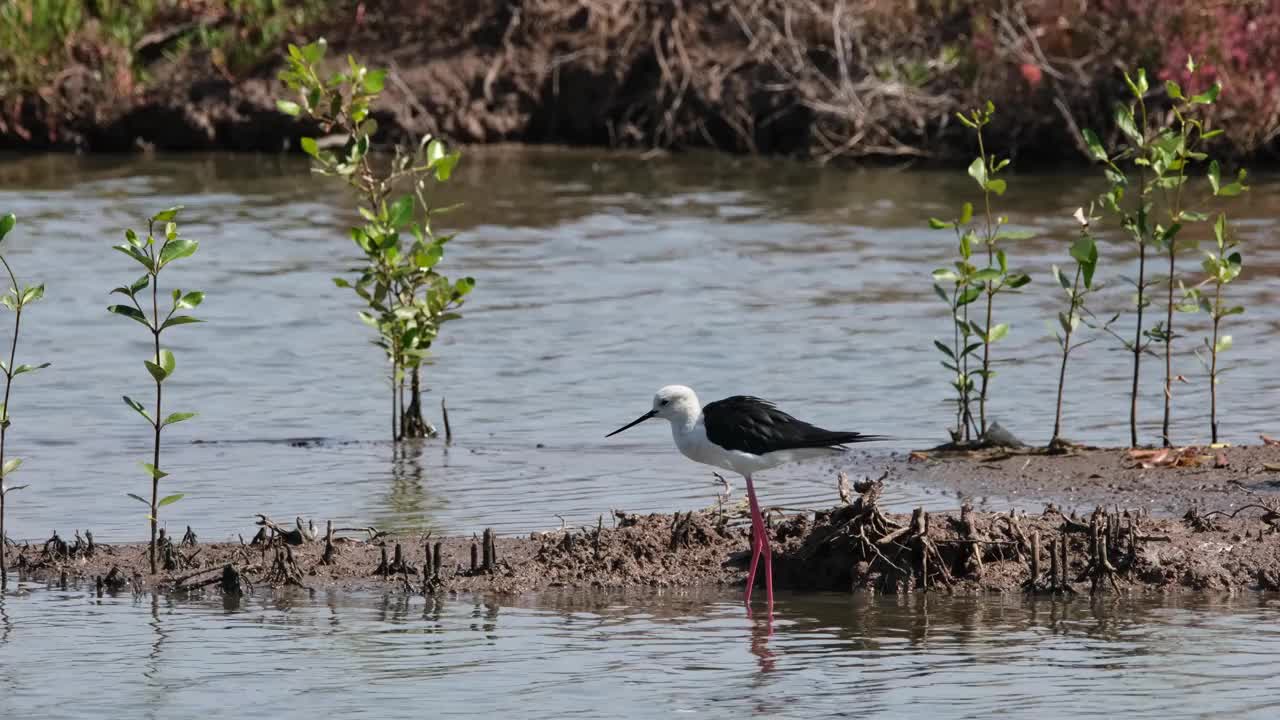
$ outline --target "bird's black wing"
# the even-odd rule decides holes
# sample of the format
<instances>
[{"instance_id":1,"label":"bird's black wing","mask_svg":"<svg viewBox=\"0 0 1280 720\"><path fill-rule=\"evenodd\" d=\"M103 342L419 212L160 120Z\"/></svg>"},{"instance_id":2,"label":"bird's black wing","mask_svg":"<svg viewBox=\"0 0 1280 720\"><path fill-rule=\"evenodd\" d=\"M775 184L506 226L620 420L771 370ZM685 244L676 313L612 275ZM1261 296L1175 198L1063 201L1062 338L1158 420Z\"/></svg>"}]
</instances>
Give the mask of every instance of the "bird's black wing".
<instances>
[{"instance_id":1,"label":"bird's black wing","mask_svg":"<svg viewBox=\"0 0 1280 720\"><path fill-rule=\"evenodd\" d=\"M800 420L780 410L771 402L752 396L732 396L706 405L703 409L704 425L709 441L729 450L735 450L760 455L774 451L803 448L834 447L847 443L877 440L882 438L855 432L829 431Z\"/></svg>"}]
</instances>

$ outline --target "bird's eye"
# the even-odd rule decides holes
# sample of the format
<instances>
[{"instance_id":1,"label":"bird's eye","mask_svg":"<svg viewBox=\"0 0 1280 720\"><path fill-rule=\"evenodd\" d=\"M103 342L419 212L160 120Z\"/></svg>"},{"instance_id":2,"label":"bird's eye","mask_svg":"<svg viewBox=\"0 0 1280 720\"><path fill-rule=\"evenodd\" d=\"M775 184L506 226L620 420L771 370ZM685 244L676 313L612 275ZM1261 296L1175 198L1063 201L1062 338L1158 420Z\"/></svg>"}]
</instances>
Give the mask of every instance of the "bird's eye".
<instances>
[{"instance_id":1,"label":"bird's eye","mask_svg":"<svg viewBox=\"0 0 1280 720\"><path fill-rule=\"evenodd\" d=\"M669 400L667 399L663 399L660 403L660 405L664 406L669 404Z\"/></svg>"}]
</instances>

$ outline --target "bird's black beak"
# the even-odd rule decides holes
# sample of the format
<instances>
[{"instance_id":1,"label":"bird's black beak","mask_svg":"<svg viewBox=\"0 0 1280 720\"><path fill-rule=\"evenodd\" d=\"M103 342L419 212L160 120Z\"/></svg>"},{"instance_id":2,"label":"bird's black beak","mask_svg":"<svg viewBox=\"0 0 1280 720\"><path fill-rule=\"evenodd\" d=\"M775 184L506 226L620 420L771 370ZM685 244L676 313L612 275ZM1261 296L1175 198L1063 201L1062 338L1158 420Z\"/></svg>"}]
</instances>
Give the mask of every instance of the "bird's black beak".
<instances>
[{"instance_id":1,"label":"bird's black beak","mask_svg":"<svg viewBox=\"0 0 1280 720\"><path fill-rule=\"evenodd\" d=\"M657 412L656 410L651 410L630 423L606 435L606 437L610 437L656 416Z\"/></svg>"}]
</instances>

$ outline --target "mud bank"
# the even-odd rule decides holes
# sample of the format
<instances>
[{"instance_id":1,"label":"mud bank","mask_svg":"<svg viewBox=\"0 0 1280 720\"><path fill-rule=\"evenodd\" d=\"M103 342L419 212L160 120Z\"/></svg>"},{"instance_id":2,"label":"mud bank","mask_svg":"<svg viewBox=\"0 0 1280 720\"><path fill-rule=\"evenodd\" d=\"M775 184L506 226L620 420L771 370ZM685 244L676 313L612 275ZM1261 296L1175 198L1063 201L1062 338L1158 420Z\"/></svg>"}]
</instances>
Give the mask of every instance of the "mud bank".
<instances>
[{"instance_id":1,"label":"mud bank","mask_svg":"<svg viewBox=\"0 0 1280 720\"><path fill-rule=\"evenodd\" d=\"M1006 507L1010 501L1024 508L1050 503L1086 511L1098 505L1142 510L1157 515L1181 515L1191 508L1232 511L1244 505L1280 499L1280 443L1221 448L1189 447L1132 451L1119 448L1078 448L1062 455L1031 448L997 448L970 452L924 450L901 456L888 466L888 482L900 480L944 488L980 506Z\"/></svg>"},{"instance_id":2,"label":"mud bank","mask_svg":"<svg viewBox=\"0 0 1280 720\"><path fill-rule=\"evenodd\" d=\"M973 143L953 114L991 99L1001 109L991 130L1002 153L1027 161L1088 161L1078 128L1090 127L1114 137L1113 103L1128 96L1118 69L1145 65L1155 78L1182 78L1187 52L1224 60L1206 67L1196 82L1225 81L1223 155L1267 157L1276 147L1271 74L1280 23L1260 21L1246 4L1215 9L1214 25L1251 41L1221 50L1217 34L1199 32L1205 10L1189 0L1156 5L1145 0L1105 3L1083 14L1054 3L992 5L988 3L793 3L786 0L647 3L544 0L418 3L401 0L335 2L330 11L289 33L292 41L327 37L339 62L344 52L358 52L370 65L390 68L388 88L375 114L387 142L428 132L462 143L515 142L650 148L706 147L744 153L783 154L823 161L844 158L968 160ZM0 99L0 148L58 148L91 151L220 149L278 151L315 130L275 111L279 48L270 46L248 67L233 67L197 41L212 26L232 37L255 38L260 30L211 3L180 3L165 14L138 19L147 35L123 47L91 22L63 42L59 57L40 59L52 68L42 85Z\"/></svg>"},{"instance_id":3,"label":"mud bank","mask_svg":"<svg viewBox=\"0 0 1280 720\"><path fill-rule=\"evenodd\" d=\"M97 545L89 534L10 548L10 578L43 582L51 586L87 583L104 592L156 590L234 595L266 587L389 591L416 594L468 591L515 593L555 588L687 587L742 584L750 552L742 509L718 507L696 512L639 516L620 512L592 527L567 528L520 537L495 537L489 532L473 537L389 536L372 529L341 529L313 534L304 528L269 523L251 541L206 543L193 536L163 539L160 555L161 573L149 575L146 545ZM795 590L974 593L979 592L1036 592L1062 594L1161 592L1185 590L1280 590L1280 512L1260 498L1229 510L1188 509L1181 517L1157 517L1142 509L1098 508L1080 516L1049 505L1041 512L980 513L967 503L956 512L887 514L878 507L883 481L857 482L851 501L817 513L768 516L777 587Z\"/></svg>"}]
</instances>

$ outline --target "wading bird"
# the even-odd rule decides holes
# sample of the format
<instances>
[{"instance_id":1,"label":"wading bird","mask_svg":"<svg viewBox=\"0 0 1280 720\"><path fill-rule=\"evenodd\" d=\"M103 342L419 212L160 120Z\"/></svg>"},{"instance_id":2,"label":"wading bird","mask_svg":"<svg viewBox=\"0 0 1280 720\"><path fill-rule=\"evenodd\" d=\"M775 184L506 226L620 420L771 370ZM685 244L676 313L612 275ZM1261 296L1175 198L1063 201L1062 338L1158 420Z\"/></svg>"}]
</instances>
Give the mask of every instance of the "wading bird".
<instances>
[{"instance_id":1,"label":"wading bird","mask_svg":"<svg viewBox=\"0 0 1280 720\"><path fill-rule=\"evenodd\" d=\"M749 604L760 555L765 554L765 582L768 606L773 604L771 551L752 481L753 474L785 463L837 454L846 450L844 444L886 439L882 436L826 430L797 419L779 409L771 402L750 396L734 396L702 406L691 387L671 385L660 389L653 398L652 409L630 423L605 436L610 437L653 417L670 421L674 441L680 452L693 461L733 471L745 477L752 523L752 557L748 574L745 600Z\"/></svg>"}]
</instances>

